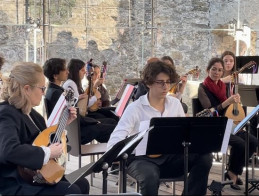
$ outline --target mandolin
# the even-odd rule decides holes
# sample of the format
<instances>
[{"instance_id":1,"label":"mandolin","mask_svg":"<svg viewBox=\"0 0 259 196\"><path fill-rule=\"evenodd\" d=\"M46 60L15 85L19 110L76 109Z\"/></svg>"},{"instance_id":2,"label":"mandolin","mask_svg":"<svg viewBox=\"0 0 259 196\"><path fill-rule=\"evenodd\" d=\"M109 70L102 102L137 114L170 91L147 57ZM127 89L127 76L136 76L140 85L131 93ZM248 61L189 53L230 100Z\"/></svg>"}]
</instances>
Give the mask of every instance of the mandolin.
<instances>
[{"instance_id":1,"label":"mandolin","mask_svg":"<svg viewBox=\"0 0 259 196\"><path fill-rule=\"evenodd\" d=\"M65 168L67 156L67 149L65 129L67 121L69 117L69 113L70 113L68 108L76 104L77 100L74 96L73 90L70 89L64 93L66 93L65 98L67 102L67 106L64 109L60 117L58 124L50 127L44 130L37 136L32 145L37 146L49 146L50 144L59 142L62 143L62 147L63 153L59 158L54 159L50 159L47 164L43 165L40 170L33 170L26 168L18 167L18 171L20 175L23 179L29 183L34 184L55 184L59 182L63 176L65 172Z\"/></svg>"},{"instance_id":2,"label":"mandolin","mask_svg":"<svg viewBox=\"0 0 259 196\"><path fill-rule=\"evenodd\" d=\"M94 112L98 110L102 105L101 99L98 99L90 108L89 106L89 111ZM102 65L100 74L100 78L103 78L104 69L104 65ZM95 90L99 90L104 87L102 85L102 84L97 88L99 89L94 89ZM94 95L95 92L91 93ZM92 86L92 91L93 89L93 88Z\"/></svg>"},{"instance_id":3,"label":"mandolin","mask_svg":"<svg viewBox=\"0 0 259 196\"><path fill-rule=\"evenodd\" d=\"M177 92L177 88L179 84L181 81L180 79L173 85L172 86L168 93L171 94L175 94ZM183 75L188 76L190 74L195 75L193 74L198 74L196 73L200 70L198 70L198 66L195 67L195 68L189 71L185 74Z\"/></svg>"},{"instance_id":4,"label":"mandolin","mask_svg":"<svg viewBox=\"0 0 259 196\"><path fill-rule=\"evenodd\" d=\"M237 124L245 118L245 112L243 108L240 103L234 103L230 105L229 105L225 113L225 116L231 119L233 119L234 123ZM234 79L234 90L235 90L234 94L237 94L238 92L238 86L235 84L238 84L238 77L237 77L239 73L240 73L247 68L250 68L257 64L253 61L250 61L250 62L244 65L240 70L233 73L232 75Z\"/></svg>"},{"instance_id":5,"label":"mandolin","mask_svg":"<svg viewBox=\"0 0 259 196\"><path fill-rule=\"evenodd\" d=\"M85 98L79 100L77 104L77 105L79 109L79 114L82 116L86 116L88 107L89 99L92 92L92 78L93 72L92 72L87 76L88 82L89 80L88 87L85 91L84 93L87 95Z\"/></svg>"}]
</instances>

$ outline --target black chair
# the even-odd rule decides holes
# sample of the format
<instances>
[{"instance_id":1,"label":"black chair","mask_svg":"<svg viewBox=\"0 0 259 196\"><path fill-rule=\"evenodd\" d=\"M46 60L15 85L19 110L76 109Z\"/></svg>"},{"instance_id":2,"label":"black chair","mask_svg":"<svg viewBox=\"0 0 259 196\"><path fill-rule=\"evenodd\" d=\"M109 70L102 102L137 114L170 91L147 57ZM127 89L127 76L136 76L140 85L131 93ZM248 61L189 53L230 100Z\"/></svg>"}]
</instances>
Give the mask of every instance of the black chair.
<instances>
[{"instance_id":1,"label":"black chair","mask_svg":"<svg viewBox=\"0 0 259 196\"><path fill-rule=\"evenodd\" d=\"M81 142L80 120L80 116L79 114L76 120L75 120L66 127L67 130L68 144L71 148L70 152L68 153L79 158L79 168L81 168L82 162L82 156L86 156L102 154L106 153L107 143L101 143L93 144L93 143L82 145Z\"/></svg>"},{"instance_id":2,"label":"black chair","mask_svg":"<svg viewBox=\"0 0 259 196\"><path fill-rule=\"evenodd\" d=\"M68 143L67 143L70 148L71 148L68 154L73 156L78 157L79 161L79 168L81 168L82 162L82 156L91 156L90 158L90 162L94 162L95 155L100 155L106 153L107 143L98 143L96 144L92 142L89 144L82 145L81 142L80 120L80 116L79 114L76 120L75 120L66 127L67 133ZM94 174L91 174L91 179L90 184L92 187L93 183L93 180ZM79 109L77 109L77 113L79 113Z\"/></svg>"},{"instance_id":3,"label":"black chair","mask_svg":"<svg viewBox=\"0 0 259 196\"><path fill-rule=\"evenodd\" d=\"M195 117L197 113L203 110L203 108L198 98L197 97L193 97L195 98L192 98L192 109L193 117Z\"/></svg>"}]
</instances>

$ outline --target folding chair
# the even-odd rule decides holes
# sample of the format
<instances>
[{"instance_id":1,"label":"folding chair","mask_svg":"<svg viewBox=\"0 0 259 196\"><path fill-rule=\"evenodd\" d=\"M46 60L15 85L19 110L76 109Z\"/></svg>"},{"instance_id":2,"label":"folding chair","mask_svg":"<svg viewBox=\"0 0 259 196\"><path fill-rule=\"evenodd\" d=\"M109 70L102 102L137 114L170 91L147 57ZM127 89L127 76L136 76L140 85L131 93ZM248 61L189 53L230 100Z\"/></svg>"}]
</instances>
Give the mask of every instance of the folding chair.
<instances>
[{"instance_id":1,"label":"folding chair","mask_svg":"<svg viewBox=\"0 0 259 196\"><path fill-rule=\"evenodd\" d=\"M88 144L84 145L81 144L81 140L80 121L80 117L79 114L76 120L75 120L66 127L67 130L68 144L71 148L71 149L69 152L70 155L75 156L79 158L79 168L81 168L82 162L82 156L91 156L103 154L105 153L107 147L107 143ZM93 183L93 175L91 175L91 186ZM91 157L91 162L93 161L93 157Z\"/></svg>"}]
</instances>

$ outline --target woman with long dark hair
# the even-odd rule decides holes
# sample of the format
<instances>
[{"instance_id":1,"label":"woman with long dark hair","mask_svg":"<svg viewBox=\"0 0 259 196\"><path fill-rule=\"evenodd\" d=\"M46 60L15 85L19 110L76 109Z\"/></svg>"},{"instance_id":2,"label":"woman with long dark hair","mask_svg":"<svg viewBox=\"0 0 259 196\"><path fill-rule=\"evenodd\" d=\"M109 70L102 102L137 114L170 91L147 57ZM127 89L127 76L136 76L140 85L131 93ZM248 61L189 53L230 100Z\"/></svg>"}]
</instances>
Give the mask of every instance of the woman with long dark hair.
<instances>
[{"instance_id":1,"label":"woman with long dark hair","mask_svg":"<svg viewBox=\"0 0 259 196\"><path fill-rule=\"evenodd\" d=\"M87 116L81 116L80 118L81 134L81 143L84 144L88 143L95 139L99 142L102 143L107 142L109 139L110 135L114 129L117 123L114 119L110 118L106 118L98 119L91 118L86 115ZM79 100L83 99L87 99L87 95L82 87L82 85L81 80L85 77L86 73L86 66L84 62L82 60L78 59L71 59L69 63L68 64L68 72L69 70L68 80L63 84L63 88L66 89L70 86L75 92L75 97L79 97ZM86 107L90 107L97 99L100 94L97 93L89 99L89 103Z\"/></svg>"}]
</instances>

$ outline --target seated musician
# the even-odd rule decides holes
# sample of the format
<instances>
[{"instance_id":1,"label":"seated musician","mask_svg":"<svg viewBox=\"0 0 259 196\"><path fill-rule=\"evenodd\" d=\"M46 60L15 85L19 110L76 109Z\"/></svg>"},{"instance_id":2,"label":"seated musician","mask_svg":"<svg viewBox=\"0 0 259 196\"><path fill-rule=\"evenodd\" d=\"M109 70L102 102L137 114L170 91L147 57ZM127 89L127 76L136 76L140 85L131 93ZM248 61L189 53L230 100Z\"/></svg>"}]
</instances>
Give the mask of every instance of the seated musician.
<instances>
[{"instance_id":1,"label":"seated musician","mask_svg":"<svg viewBox=\"0 0 259 196\"><path fill-rule=\"evenodd\" d=\"M43 66L44 71L44 75L48 78L49 82L47 90L45 97L47 101L47 105L46 105L48 113L47 116L49 117L61 95L64 91L63 87L61 87L62 82L66 81L68 77L68 71L66 67L66 61L65 59L57 58L51 58L46 61Z\"/></svg>"},{"instance_id":2,"label":"seated musician","mask_svg":"<svg viewBox=\"0 0 259 196\"><path fill-rule=\"evenodd\" d=\"M61 95L64 91L64 89L61 85L67 80L68 76L68 71L66 65L66 61L65 59L57 58L51 58L46 61L43 66L44 71L44 75L48 78L49 82L49 83L45 97L47 99L47 103L48 113L49 111L48 117L49 117L55 106ZM91 105L95 103L98 97L94 96L92 96L89 100L89 105ZM85 95L79 95L79 97L83 97ZM97 96L101 96L99 95L101 94L97 95Z\"/></svg>"},{"instance_id":3,"label":"seated musician","mask_svg":"<svg viewBox=\"0 0 259 196\"><path fill-rule=\"evenodd\" d=\"M0 174L0 195L56 195L79 194L89 194L89 184L87 180L83 178L71 186L70 183L63 178L54 185L29 183L23 177L21 168L27 168L34 171L39 170L51 159L59 158L62 153L62 143L57 143L51 144L48 146L43 146L31 145L35 139L46 127L45 120L33 107L40 104L45 88L45 79L42 68L37 64L25 62L20 62L13 67L8 78L3 78L3 91L0 97L4 100L0 104ZM76 117L76 109L72 107L70 109L70 115L67 123L72 122Z\"/></svg>"},{"instance_id":4,"label":"seated musician","mask_svg":"<svg viewBox=\"0 0 259 196\"><path fill-rule=\"evenodd\" d=\"M227 93L226 91L228 98L234 91L234 82L236 67L236 57L234 53L230 51L224 51L221 56L222 61L223 59L224 65L224 73L221 79L226 85ZM257 127L259 120L258 121L259 117L258 115L255 115L250 121L250 133L256 137L257 137ZM238 85L242 84L243 86L245 83L245 81L241 74L239 74L235 77L239 77L237 78L238 82ZM242 183L241 181L239 184Z\"/></svg>"},{"instance_id":5,"label":"seated musician","mask_svg":"<svg viewBox=\"0 0 259 196\"><path fill-rule=\"evenodd\" d=\"M180 100L182 99L182 95L184 91L185 87L187 83L187 75L186 77L185 75L180 77L181 83L176 87L174 92L170 91L169 92L170 95L175 97L179 99ZM172 58L168 56L164 56L160 59L156 57L153 57L149 59L148 59L147 63L158 61L160 60L164 62L170 66L174 69L175 69L175 67L174 62ZM141 96L147 93L148 89L142 82L139 82L138 87L136 93L134 97L135 100L139 98ZM181 102L185 113L189 112L188 111L188 107L185 103ZM178 78L179 78L178 74L177 77ZM177 80L176 81L177 83Z\"/></svg>"},{"instance_id":6,"label":"seated musician","mask_svg":"<svg viewBox=\"0 0 259 196\"><path fill-rule=\"evenodd\" d=\"M84 144L88 143L95 139L99 142L102 143L107 142L109 139L110 135L114 129L117 123L117 121L112 118L100 118L96 119L89 117L86 113L86 117L81 115L80 121L81 131L81 143ZM73 88L75 92L75 96L79 98L79 102L81 100L83 101L88 100L88 95L83 91L81 80L85 77L86 73L86 67L84 62L78 59L71 59L69 63L68 64L68 70L69 72L68 76L68 80L63 84L63 88L66 89L69 87ZM84 107L91 107L90 101L89 104L88 105L86 101ZM96 96L99 97L100 94Z\"/></svg>"},{"instance_id":7,"label":"seated musician","mask_svg":"<svg viewBox=\"0 0 259 196\"><path fill-rule=\"evenodd\" d=\"M108 148L110 148L118 142L125 138L127 136L139 130L139 128L141 121L149 120L153 117L185 117L184 111L180 102L177 98L167 95L170 88L171 84L177 80L177 75L174 69L161 61L155 61L146 65L144 69L142 78L144 83L149 89L148 93L142 96L137 100L129 105L126 109L111 136L108 143ZM140 185L141 194L146 195L158 195L159 179L162 178L178 177L184 174L183 165L184 156L180 154L174 154L170 155L162 155L156 158L152 158L148 156L130 156L128 160L128 173L138 181ZM212 154L189 154L189 158L188 195L206 195L207 185L209 172L212 165Z\"/></svg>"},{"instance_id":8,"label":"seated musician","mask_svg":"<svg viewBox=\"0 0 259 196\"><path fill-rule=\"evenodd\" d=\"M200 85L198 89L198 97L202 106L204 109L209 108L215 108L220 115L224 115L224 112L228 106L234 103L240 103L240 94L234 94L229 97L227 97L226 89L226 85L219 79L222 77L224 70L224 63L222 59L218 58L212 58L209 62L207 67L208 77ZM238 182L240 185L240 180L238 180L238 175L241 175L243 171L243 167L245 166L245 134L243 130L235 135L231 134L229 144L232 148L230 153L228 170L225 177L234 181L231 187L236 190L240 190L242 189L238 186ZM249 152L250 157L254 151L255 152L258 143L255 137L250 134L249 139L250 143Z\"/></svg>"},{"instance_id":9,"label":"seated musician","mask_svg":"<svg viewBox=\"0 0 259 196\"><path fill-rule=\"evenodd\" d=\"M115 109L115 107L111 107L110 98L109 94L104 83L104 77L103 75L104 67L100 68L98 65L94 64L93 63L92 69L93 67L93 73L90 79L91 79L91 82L90 83L92 86L93 91L96 91L100 93L100 97L88 110L88 116L94 118L98 119L103 118L112 118L118 122L119 118L119 117L114 114L115 113L110 111L112 110L113 112ZM90 88L92 87L87 87Z\"/></svg>"}]
</instances>

